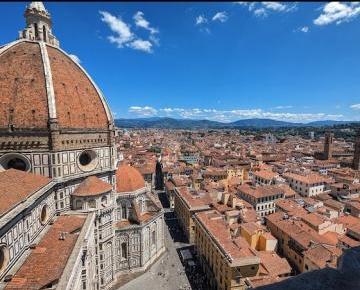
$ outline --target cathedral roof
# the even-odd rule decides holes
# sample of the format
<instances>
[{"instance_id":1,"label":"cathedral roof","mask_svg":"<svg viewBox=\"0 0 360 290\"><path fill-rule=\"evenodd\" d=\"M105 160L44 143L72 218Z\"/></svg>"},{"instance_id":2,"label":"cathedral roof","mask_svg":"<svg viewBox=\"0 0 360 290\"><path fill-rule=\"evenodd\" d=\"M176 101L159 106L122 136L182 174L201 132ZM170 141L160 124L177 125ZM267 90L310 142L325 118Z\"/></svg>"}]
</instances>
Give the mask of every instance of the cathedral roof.
<instances>
[{"instance_id":1,"label":"cathedral roof","mask_svg":"<svg viewBox=\"0 0 360 290\"><path fill-rule=\"evenodd\" d=\"M126 164L121 164L118 168L116 172L116 190L118 193L125 192L132 192L145 187L145 182L143 177L139 171L135 168Z\"/></svg>"},{"instance_id":2,"label":"cathedral roof","mask_svg":"<svg viewBox=\"0 0 360 290\"><path fill-rule=\"evenodd\" d=\"M111 117L110 111L101 93L82 67L67 54L59 48L43 42L20 40L9 44L0 49L0 75L5 77L0 78L0 102L1 106L0 121L0 128L8 128L12 125L15 129L29 129L33 128L42 129L47 128L50 119L57 119L59 128L72 128L89 129L108 128Z\"/></svg>"},{"instance_id":3,"label":"cathedral roof","mask_svg":"<svg viewBox=\"0 0 360 290\"><path fill-rule=\"evenodd\" d=\"M112 185L102 180L95 176L90 176L85 179L75 190L72 194L74 196L93 196L108 192L112 190Z\"/></svg>"},{"instance_id":4,"label":"cathedral roof","mask_svg":"<svg viewBox=\"0 0 360 290\"><path fill-rule=\"evenodd\" d=\"M43 130L49 128L51 124L57 124L58 129L108 129L113 122L112 115L103 95L91 78L78 62L77 58L64 52L59 46L59 42L52 32L52 24L50 15L46 10L42 2L31 2L25 11L26 25L25 29L19 33L19 40L0 47L0 129L22 130L31 129L38 129Z\"/></svg>"},{"instance_id":5,"label":"cathedral roof","mask_svg":"<svg viewBox=\"0 0 360 290\"><path fill-rule=\"evenodd\" d=\"M58 217L54 223L42 238L40 242L37 244L35 249L31 251L25 261L8 284L6 285L5 289L44 289L49 288L49 285L55 281L59 281L65 275L67 264L71 262L70 260L71 254L75 251L80 251L76 247L76 243L81 235L77 232L83 230L86 220L86 216L82 215L71 215ZM65 233L64 239L58 238Z\"/></svg>"},{"instance_id":6,"label":"cathedral roof","mask_svg":"<svg viewBox=\"0 0 360 290\"><path fill-rule=\"evenodd\" d=\"M52 180L44 176L29 173L14 169L8 169L10 170L0 171L0 178L0 216L6 213L10 210L33 194L40 189L46 185Z\"/></svg>"}]
</instances>

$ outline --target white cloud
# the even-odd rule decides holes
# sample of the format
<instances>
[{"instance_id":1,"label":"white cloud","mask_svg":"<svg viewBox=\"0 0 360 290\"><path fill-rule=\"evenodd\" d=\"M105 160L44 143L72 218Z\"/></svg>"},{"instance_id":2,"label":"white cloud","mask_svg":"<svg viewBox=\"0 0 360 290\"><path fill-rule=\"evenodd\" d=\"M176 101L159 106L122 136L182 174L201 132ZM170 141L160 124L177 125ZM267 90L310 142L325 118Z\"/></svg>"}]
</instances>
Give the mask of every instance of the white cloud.
<instances>
[{"instance_id":1,"label":"white cloud","mask_svg":"<svg viewBox=\"0 0 360 290\"><path fill-rule=\"evenodd\" d=\"M149 31L150 35L148 40L141 39L135 34L131 30L131 26L122 20L120 16L116 17L108 12L104 11L98 11L102 16L101 20L106 23L114 34L114 35L107 36L110 42L116 44L118 48L126 47L145 52L149 53L153 52L152 48L154 44L159 46L159 38L155 36L159 31L149 25L151 24L144 18L144 14L139 10L133 17L136 26L143 28Z\"/></svg>"},{"instance_id":2,"label":"white cloud","mask_svg":"<svg viewBox=\"0 0 360 290\"><path fill-rule=\"evenodd\" d=\"M198 108L171 108L169 107L157 109L147 106L143 107L130 107L128 112L135 113L139 116L165 116L177 118L196 119L205 119L226 122L235 121L240 119L255 118L268 118L278 120L294 122L306 122L329 119L338 120L343 118L343 115L328 114L322 113L297 113L279 112L265 111L261 109L244 109L222 110L211 108L202 109ZM278 106L284 109L291 106Z\"/></svg>"},{"instance_id":3,"label":"white cloud","mask_svg":"<svg viewBox=\"0 0 360 290\"><path fill-rule=\"evenodd\" d=\"M132 106L127 110L131 113L133 113L139 116L143 116L145 117L149 116L153 116L157 114L157 110L152 107L148 106L140 107L142 106Z\"/></svg>"},{"instance_id":4,"label":"white cloud","mask_svg":"<svg viewBox=\"0 0 360 290\"><path fill-rule=\"evenodd\" d=\"M69 54L69 56L71 59L79 64L81 63L81 61L78 56L77 56L73 54Z\"/></svg>"},{"instance_id":5,"label":"white cloud","mask_svg":"<svg viewBox=\"0 0 360 290\"><path fill-rule=\"evenodd\" d=\"M356 110L360 110L360 103L358 104L354 104L350 106L350 108Z\"/></svg>"},{"instance_id":6,"label":"white cloud","mask_svg":"<svg viewBox=\"0 0 360 290\"><path fill-rule=\"evenodd\" d=\"M149 21L147 21L144 17L144 13L140 11L138 11L133 17L136 26L143 28L149 31L150 31L151 34L155 34L159 32L158 29L151 27Z\"/></svg>"},{"instance_id":7,"label":"white cloud","mask_svg":"<svg viewBox=\"0 0 360 290\"><path fill-rule=\"evenodd\" d=\"M277 11L283 11L287 9L287 6L286 5L279 2L262 2L263 6L267 9Z\"/></svg>"},{"instance_id":8,"label":"white cloud","mask_svg":"<svg viewBox=\"0 0 360 290\"><path fill-rule=\"evenodd\" d=\"M337 2L330 2L324 5L322 13L314 20L314 24L319 26L326 25L330 24L334 22L337 24L341 24L343 22L347 22L355 18L360 15L360 2L345 3Z\"/></svg>"},{"instance_id":9,"label":"white cloud","mask_svg":"<svg viewBox=\"0 0 360 290\"><path fill-rule=\"evenodd\" d=\"M266 17L267 15L267 13L265 9L263 8L259 8L254 11L254 15L258 17Z\"/></svg>"},{"instance_id":10,"label":"white cloud","mask_svg":"<svg viewBox=\"0 0 360 290\"><path fill-rule=\"evenodd\" d=\"M224 11L220 12L218 12L212 17L212 21L216 21L225 22L228 20L228 16L226 12Z\"/></svg>"},{"instance_id":11,"label":"white cloud","mask_svg":"<svg viewBox=\"0 0 360 290\"><path fill-rule=\"evenodd\" d=\"M209 23L209 21L204 15L200 15L196 17L195 21L195 25L201 27L198 29L202 32L209 34L211 33L209 26L212 23ZM228 20L228 16L226 12L224 11L220 12L218 12L211 18L210 18L212 22L219 22L223 23L227 21Z\"/></svg>"},{"instance_id":12,"label":"white cloud","mask_svg":"<svg viewBox=\"0 0 360 290\"><path fill-rule=\"evenodd\" d=\"M302 26L304 27L299 27L293 30L293 32L301 32L306 33L310 31L309 27L307 26Z\"/></svg>"},{"instance_id":13,"label":"white cloud","mask_svg":"<svg viewBox=\"0 0 360 290\"><path fill-rule=\"evenodd\" d=\"M199 25L204 24L208 22L207 18L203 15L199 15L198 17L197 15L195 22L196 20L195 25Z\"/></svg>"},{"instance_id":14,"label":"white cloud","mask_svg":"<svg viewBox=\"0 0 360 290\"><path fill-rule=\"evenodd\" d=\"M286 105L284 106L281 105L279 106L274 107L274 109L289 109L294 107L290 105Z\"/></svg>"},{"instance_id":15,"label":"white cloud","mask_svg":"<svg viewBox=\"0 0 360 290\"><path fill-rule=\"evenodd\" d=\"M137 39L127 44L127 45L132 48L138 50L139 50L150 53L152 52L152 43L149 41L147 40Z\"/></svg>"},{"instance_id":16,"label":"white cloud","mask_svg":"<svg viewBox=\"0 0 360 290\"><path fill-rule=\"evenodd\" d=\"M271 2L234 2L237 4L247 7L250 12L253 12L254 15L258 17L266 17L271 13L285 13L293 11L297 8L297 3Z\"/></svg>"},{"instance_id":17,"label":"white cloud","mask_svg":"<svg viewBox=\"0 0 360 290\"><path fill-rule=\"evenodd\" d=\"M115 36L113 35L108 37L111 43L115 43L121 48L126 43L134 39L134 34L130 31L130 26L125 23L121 18L120 16L116 17L105 11L99 11L99 12L102 16L101 20L106 23L115 34Z\"/></svg>"},{"instance_id":18,"label":"white cloud","mask_svg":"<svg viewBox=\"0 0 360 290\"><path fill-rule=\"evenodd\" d=\"M309 27L307 26L305 26L303 27L299 30L305 33L307 33L309 31Z\"/></svg>"}]
</instances>

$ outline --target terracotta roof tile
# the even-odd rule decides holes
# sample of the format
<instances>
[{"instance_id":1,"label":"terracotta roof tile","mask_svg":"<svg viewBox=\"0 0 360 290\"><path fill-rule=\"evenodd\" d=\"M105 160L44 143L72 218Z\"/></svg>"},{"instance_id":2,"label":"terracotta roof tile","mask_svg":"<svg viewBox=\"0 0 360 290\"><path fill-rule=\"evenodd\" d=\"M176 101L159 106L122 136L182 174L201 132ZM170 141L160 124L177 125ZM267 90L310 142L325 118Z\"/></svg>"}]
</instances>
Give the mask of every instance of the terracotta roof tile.
<instances>
[{"instance_id":1,"label":"terracotta roof tile","mask_svg":"<svg viewBox=\"0 0 360 290\"><path fill-rule=\"evenodd\" d=\"M120 165L116 171L116 191L120 193L123 192L132 192L145 187L145 182L143 177L139 171L135 168L126 164L122 164L124 165Z\"/></svg>"},{"instance_id":2,"label":"terracotta roof tile","mask_svg":"<svg viewBox=\"0 0 360 290\"><path fill-rule=\"evenodd\" d=\"M5 290L12 289L24 290L27 289L41 289L50 283L58 281L61 276L78 238L78 234L77 230L82 228L86 218L85 216L60 216L51 227L36 247L30 254L10 282L6 286ZM63 241L59 239L61 232L67 232Z\"/></svg>"},{"instance_id":3,"label":"terracotta roof tile","mask_svg":"<svg viewBox=\"0 0 360 290\"><path fill-rule=\"evenodd\" d=\"M112 190L112 185L102 180L95 176L90 176L85 179L75 190L72 194L72 195L77 196L92 196L99 195L103 193L108 192Z\"/></svg>"},{"instance_id":4,"label":"terracotta roof tile","mask_svg":"<svg viewBox=\"0 0 360 290\"><path fill-rule=\"evenodd\" d=\"M46 185L51 181L49 178L43 176L12 169L0 172L0 212L0 216L4 214L21 202Z\"/></svg>"},{"instance_id":5,"label":"terracotta roof tile","mask_svg":"<svg viewBox=\"0 0 360 290\"><path fill-rule=\"evenodd\" d=\"M39 45L35 43L25 42L21 42L8 49L0 55L0 76L1 74L0 83L0 128L8 128L10 120L13 125L17 128L47 128L48 120L49 119L48 112L47 94L45 84L44 70Z\"/></svg>"}]
</instances>

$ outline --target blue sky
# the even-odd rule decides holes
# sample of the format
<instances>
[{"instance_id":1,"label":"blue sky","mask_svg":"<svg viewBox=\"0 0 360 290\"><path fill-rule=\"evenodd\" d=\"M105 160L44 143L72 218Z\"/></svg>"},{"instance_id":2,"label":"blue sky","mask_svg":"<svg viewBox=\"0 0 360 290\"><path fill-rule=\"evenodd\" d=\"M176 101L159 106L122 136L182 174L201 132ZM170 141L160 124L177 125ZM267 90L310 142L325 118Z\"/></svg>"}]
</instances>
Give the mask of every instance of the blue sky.
<instances>
[{"instance_id":1,"label":"blue sky","mask_svg":"<svg viewBox=\"0 0 360 290\"><path fill-rule=\"evenodd\" d=\"M255 4L230 2L222 3L150 3L50 2L45 4L53 19L53 32L60 41L61 47L70 54L75 54L106 96L115 117L120 118L158 116L169 116L179 118L209 119L227 122L247 118L269 118L296 122L328 119L349 120L360 120L360 3L333 2L321 3L259 2ZM1 45L14 40L25 25L23 14L27 2L2 2L2 22L0 40Z\"/></svg>"}]
</instances>

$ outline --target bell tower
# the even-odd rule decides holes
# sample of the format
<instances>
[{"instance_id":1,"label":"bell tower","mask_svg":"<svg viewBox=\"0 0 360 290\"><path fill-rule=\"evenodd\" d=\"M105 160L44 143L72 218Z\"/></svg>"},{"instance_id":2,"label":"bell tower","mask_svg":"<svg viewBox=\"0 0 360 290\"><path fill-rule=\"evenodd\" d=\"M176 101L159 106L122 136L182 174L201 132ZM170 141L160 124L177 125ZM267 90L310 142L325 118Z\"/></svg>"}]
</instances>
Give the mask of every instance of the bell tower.
<instances>
[{"instance_id":1,"label":"bell tower","mask_svg":"<svg viewBox=\"0 0 360 290\"><path fill-rule=\"evenodd\" d=\"M26 27L24 30L19 32L19 39L25 39L33 41L41 41L55 46L59 46L59 42L56 38L52 33L52 23L50 14L45 8L43 2L31 2L25 11L24 16L26 20Z\"/></svg>"},{"instance_id":2,"label":"bell tower","mask_svg":"<svg viewBox=\"0 0 360 290\"><path fill-rule=\"evenodd\" d=\"M324 159L327 160L332 158L333 144L333 140L334 134L332 132L328 131L325 134L324 152Z\"/></svg>"}]
</instances>

